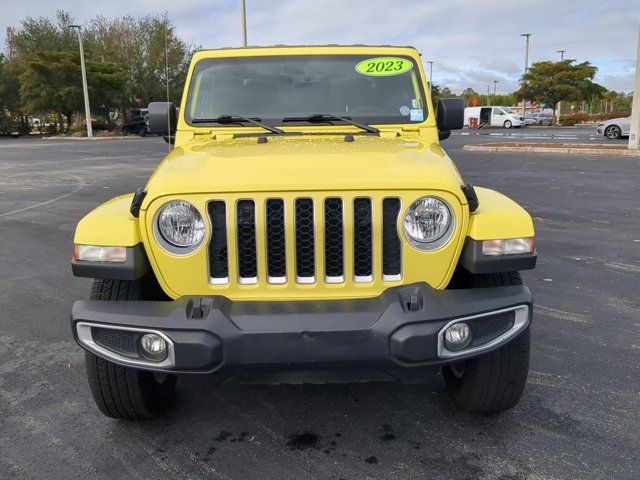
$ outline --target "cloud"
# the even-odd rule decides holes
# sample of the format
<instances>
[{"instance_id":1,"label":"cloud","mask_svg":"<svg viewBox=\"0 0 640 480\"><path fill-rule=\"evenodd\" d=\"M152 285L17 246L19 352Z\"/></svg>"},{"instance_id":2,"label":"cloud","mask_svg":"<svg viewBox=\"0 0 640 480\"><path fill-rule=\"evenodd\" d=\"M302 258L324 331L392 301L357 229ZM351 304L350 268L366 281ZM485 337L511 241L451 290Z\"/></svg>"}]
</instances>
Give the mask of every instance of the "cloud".
<instances>
[{"instance_id":1,"label":"cloud","mask_svg":"<svg viewBox=\"0 0 640 480\"><path fill-rule=\"evenodd\" d=\"M423 60L434 60L434 83L457 90L470 86L480 90L484 84L499 80L499 91L516 90L523 67L524 43L521 33L532 33L530 62L559 58L558 49L567 50L565 57L591 61L602 68L599 81L608 88L629 91L633 88L633 71L640 7L640 0L615 1L611 0L538 0L531 2L500 0L479 3L475 0L408 0L392 2L388 0L247 0L249 44L258 45L289 44L382 44L413 45L423 53ZM52 16L58 8L68 10L82 23L97 14L108 16L159 14L167 12L185 40L207 48L240 46L241 38L240 0L152 0L95 2L28 0L0 0L0 41L7 26L16 26L24 16Z\"/></svg>"}]
</instances>

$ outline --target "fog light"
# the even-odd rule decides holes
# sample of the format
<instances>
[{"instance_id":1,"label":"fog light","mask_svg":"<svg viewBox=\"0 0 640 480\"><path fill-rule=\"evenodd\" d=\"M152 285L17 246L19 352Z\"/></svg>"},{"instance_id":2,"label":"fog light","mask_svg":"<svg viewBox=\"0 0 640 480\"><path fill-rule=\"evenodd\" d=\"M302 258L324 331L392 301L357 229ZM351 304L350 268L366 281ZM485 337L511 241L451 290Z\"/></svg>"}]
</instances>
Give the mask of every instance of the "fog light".
<instances>
[{"instance_id":1,"label":"fog light","mask_svg":"<svg viewBox=\"0 0 640 480\"><path fill-rule=\"evenodd\" d=\"M451 351L461 350L469 344L471 340L471 332L469 326L463 322L459 322L451 325L445 330L445 347Z\"/></svg>"},{"instance_id":2,"label":"fog light","mask_svg":"<svg viewBox=\"0 0 640 480\"><path fill-rule=\"evenodd\" d=\"M151 360L158 361L164 360L167 356L168 350L166 341L159 335L153 333L143 334L139 341L143 356Z\"/></svg>"}]
</instances>

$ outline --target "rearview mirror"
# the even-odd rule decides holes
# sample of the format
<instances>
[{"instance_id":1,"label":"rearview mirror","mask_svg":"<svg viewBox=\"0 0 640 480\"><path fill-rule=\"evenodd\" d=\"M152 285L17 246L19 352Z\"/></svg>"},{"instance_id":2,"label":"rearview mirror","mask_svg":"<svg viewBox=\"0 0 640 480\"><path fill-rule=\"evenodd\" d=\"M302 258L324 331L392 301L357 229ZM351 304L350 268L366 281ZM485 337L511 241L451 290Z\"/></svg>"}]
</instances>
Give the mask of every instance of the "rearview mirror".
<instances>
[{"instance_id":1,"label":"rearview mirror","mask_svg":"<svg viewBox=\"0 0 640 480\"><path fill-rule=\"evenodd\" d=\"M167 136L171 136L176 132L177 115L175 105L171 102L153 102L148 105L148 113L149 117L148 124L149 133Z\"/></svg>"},{"instance_id":2,"label":"rearview mirror","mask_svg":"<svg viewBox=\"0 0 640 480\"><path fill-rule=\"evenodd\" d=\"M456 98L447 98L445 99L440 99L437 104L436 121L440 140L444 140L450 136L451 130L463 129L464 119L464 100Z\"/></svg>"}]
</instances>

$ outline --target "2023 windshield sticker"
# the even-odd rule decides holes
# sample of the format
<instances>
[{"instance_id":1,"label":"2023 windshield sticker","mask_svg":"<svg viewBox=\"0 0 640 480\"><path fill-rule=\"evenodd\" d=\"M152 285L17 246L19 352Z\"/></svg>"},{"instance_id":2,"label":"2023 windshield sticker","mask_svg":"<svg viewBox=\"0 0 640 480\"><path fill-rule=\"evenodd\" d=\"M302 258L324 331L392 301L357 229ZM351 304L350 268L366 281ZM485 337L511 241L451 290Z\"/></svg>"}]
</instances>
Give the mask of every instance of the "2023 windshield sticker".
<instances>
[{"instance_id":1,"label":"2023 windshield sticker","mask_svg":"<svg viewBox=\"0 0 640 480\"><path fill-rule=\"evenodd\" d=\"M355 69L358 73L369 76L390 76L402 74L411 71L414 63L407 59L398 57L376 57L359 62L355 67Z\"/></svg>"}]
</instances>

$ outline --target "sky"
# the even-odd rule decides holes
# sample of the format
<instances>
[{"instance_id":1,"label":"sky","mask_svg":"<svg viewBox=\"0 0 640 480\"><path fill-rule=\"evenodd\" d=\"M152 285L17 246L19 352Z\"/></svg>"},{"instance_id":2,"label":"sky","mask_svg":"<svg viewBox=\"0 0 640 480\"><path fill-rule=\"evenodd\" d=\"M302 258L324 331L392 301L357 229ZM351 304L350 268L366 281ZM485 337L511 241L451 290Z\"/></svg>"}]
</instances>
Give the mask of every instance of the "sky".
<instances>
[{"instance_id":1,"label":"sky","mask_svg":"<svg viewBox=\"0 0 640 480\"><path fill-rule=\"evenodd\" d=\"M497 80L497 93L507 93L516 90L524 67L525 41L521 33L532 33L529 62L560 59L559 50L566 50L565 58L591 62L599 68L596 81L609 89L628 92L633 90L640 16L640 0L308 0L247 0L248 45L386 44L415 46L422 54L423 61L433 61L433 83L457 92L469 87L482 93ZM0 0L0 43L4 48L6 26L17 26L25 16L53 16L58 9L68 10L80 24L99 14L108 17L168 13L180 36L190 43L206 48L235 47L241 45L241 0L113 0L103 1L59 0Z\"/></svg>"}]
</instances>

